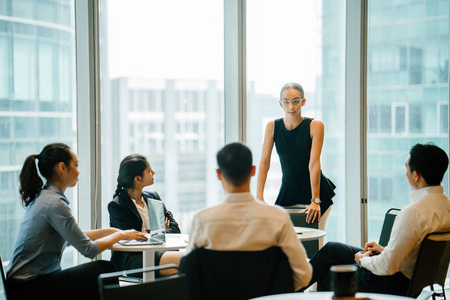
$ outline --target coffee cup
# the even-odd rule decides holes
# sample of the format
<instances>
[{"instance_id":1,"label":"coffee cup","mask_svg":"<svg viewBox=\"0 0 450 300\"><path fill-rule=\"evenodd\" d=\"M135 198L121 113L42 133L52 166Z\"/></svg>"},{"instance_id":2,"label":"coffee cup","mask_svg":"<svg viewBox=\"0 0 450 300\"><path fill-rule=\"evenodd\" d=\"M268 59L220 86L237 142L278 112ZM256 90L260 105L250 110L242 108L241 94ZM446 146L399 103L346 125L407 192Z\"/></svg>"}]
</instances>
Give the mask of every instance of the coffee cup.
<instances>
[{"instance_id":1,"label":"coffee cup","mask_svg":"<svg viewBox=\"0 0 450 300\"><path fill-rule=\"evenodd\" d=\"M336 265L331 267L330 272L331 270L331 287L334 292L333 298L354 297L357 291L356 274L357 267L354 265Z\"/></svg>"}]
</instances>

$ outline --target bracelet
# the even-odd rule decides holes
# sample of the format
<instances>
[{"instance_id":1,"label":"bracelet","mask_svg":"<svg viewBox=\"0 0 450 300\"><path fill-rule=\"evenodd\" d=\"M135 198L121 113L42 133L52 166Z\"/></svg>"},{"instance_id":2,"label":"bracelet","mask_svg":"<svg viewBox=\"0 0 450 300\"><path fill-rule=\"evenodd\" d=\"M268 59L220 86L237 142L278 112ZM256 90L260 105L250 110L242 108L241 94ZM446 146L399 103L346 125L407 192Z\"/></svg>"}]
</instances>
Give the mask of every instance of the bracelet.
<instances>
[{"instance_id":1,"label":"bracelet","mask_svg":"<svg viewBox=\"0 0 450 300\"><path fill-rule=\"evenodd\" d=\"M363 258L361 258L358 263L358 265L361 269L362 267L361 263L362 259Z\"/></svg>"}]
</instances>

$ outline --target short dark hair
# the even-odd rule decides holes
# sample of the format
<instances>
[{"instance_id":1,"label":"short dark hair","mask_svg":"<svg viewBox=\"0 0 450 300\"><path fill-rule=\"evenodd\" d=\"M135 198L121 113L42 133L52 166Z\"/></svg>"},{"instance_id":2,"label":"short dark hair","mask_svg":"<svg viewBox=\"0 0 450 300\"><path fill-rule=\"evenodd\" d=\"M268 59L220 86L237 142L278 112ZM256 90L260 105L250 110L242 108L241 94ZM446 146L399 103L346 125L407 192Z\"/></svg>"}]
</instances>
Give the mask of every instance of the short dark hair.
<instances>
[{"instance_id":1,"label":"short dark hair","mask_svg":"<svg viewBox=\"0 0 450 300\"><path fill-rule=\"evenodd\" d=\"M220 171L222 175L227 181L236 186L240 186L246 182L250 176L252 169L253 165L252 160L252 153L248 147L241 143L230 143L222 148L217 154L217 161Z\"/></svg>"},{"instance_id":2,"label":"short dark hair","mask_svg":"<svg viewBox=\"0 0 450 300\"><path fill-rule=\"evenodd\" d=\"M418 143L411 148L410 152L409 167L411 172L416 171L423 177L427 184L432 185L440 185L444 175L448 167L449 159L445 151L438 147L430 143L426 144L420 144Z\"/></svg>"}]
</instances>

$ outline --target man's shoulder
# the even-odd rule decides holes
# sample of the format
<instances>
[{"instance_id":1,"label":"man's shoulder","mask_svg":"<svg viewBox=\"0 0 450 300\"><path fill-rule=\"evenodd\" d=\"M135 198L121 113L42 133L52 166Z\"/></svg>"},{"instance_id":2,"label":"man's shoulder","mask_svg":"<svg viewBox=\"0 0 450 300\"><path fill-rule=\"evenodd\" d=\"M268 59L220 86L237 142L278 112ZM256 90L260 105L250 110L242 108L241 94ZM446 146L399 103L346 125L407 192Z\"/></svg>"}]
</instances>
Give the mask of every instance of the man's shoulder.
<instances>
[{"instance_id":1,"label":"man's shoulder","mask_svg":"<svg viewBox=\"0 0 450 300\"><path fill-rule=\"evenodd\" d=\"M254 209L257 210L260 217L266 218L274 220L275 219L282 221L280 220L290 220L289 214L288 213L285 209L280 206L276 205L270 205L266 203L257 200L255 204L254 205Z\"/></svg>"},{"instance_id":2,"label":"man's shoulder","mask_svg":"<svg viewBox=\"0 0 450 300\"><path fill-rule=\"evenodd\" d=\"M244 211L257 211L259 215L270 216L273 218L279 217L280 218L284 218L288 217L287 211L283 208L277 205L270 205L255 199L255 202L249 202L246 206L241 209ZM194 216L194 218L198 218L214 216L218 216L226 211L229 204L225 202L201 210L197 212Z\"/></svg>"},{"instance_id":3,"label":"man's shoulder","mask_svg":"<svg viewBox=\"0 0 450 300\"><path fill-rule=\"evenodd\" d=\"M437 210L442 208L440 207L449 208L450 200L446 194L442 193L443 194L428 194L418 200L408 204L402 210L402 212L407 213L411 213L417 211L420 213L424 210Z\"/></svg>"},{"instance_id":4,"label":"man's shoulder","mask_svg":"<svg viewBox=\"0 0 450 300\"><path fill-rule=\"evenodd\" d=\"M211 215L211 214L215 214L223 209L224 205L224 203L222 203L206 208L202 209L198 211L194 214L194 218L199 218Z\"/></svg>"},{"instance_id":5,"label":"man's shoulder","mask_svg":"<svg viewBox=\"0 0 450 300\"><path fill-rule=\"evenodd\" d=\"M274 204L275 205L266 205L268 210L269 210L275 213L282 215L288 215L288 212L282 207L278 205Z\"/></svg>"},{"instance_id":6,"label":"man's shoulder","mask_svg":"<svg viewBox=\"0 0 450 300\"><path fill-rule=\"evenodd\" d=\"M415 220L414 222L419 223L417 222L428 223L432 219L434 215L438 214L438 215L450 210L450 199L444 194L436 196L437 195L428 195L417 201L410 203L401 209L401 210L397 217L398 219L409 220Z\"/></svg>"}]
</instances>

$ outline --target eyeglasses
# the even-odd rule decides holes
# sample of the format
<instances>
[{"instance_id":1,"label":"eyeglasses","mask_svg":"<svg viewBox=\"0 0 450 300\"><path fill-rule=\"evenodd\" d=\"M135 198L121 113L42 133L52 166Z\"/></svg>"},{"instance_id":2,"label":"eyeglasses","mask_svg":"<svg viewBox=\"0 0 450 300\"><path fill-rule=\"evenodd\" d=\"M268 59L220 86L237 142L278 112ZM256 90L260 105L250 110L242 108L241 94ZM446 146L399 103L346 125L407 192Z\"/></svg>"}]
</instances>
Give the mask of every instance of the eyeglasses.
<instances>
[{"instance_id":1,"label":"eyeglasses","mask_svg":"<svg viewBox=\"0 0 450 300\"><path fill-rule=\"evenodd\" d=\"M304 98L303 98L299 100L288 101L286 100L282 100L281 102L283 106L290 106L291 102L293 106L299 106L302 100L303 102Z\"/></svg>"}]
</instances>

